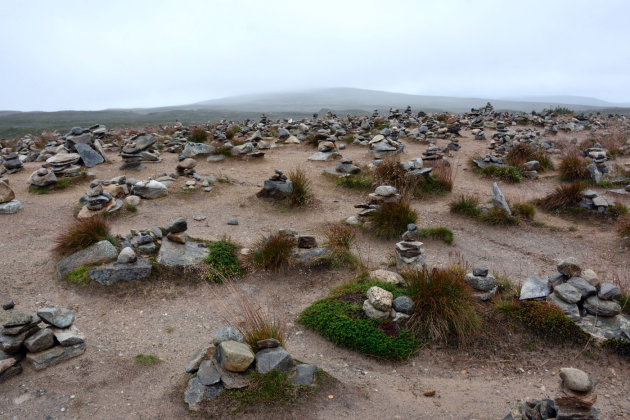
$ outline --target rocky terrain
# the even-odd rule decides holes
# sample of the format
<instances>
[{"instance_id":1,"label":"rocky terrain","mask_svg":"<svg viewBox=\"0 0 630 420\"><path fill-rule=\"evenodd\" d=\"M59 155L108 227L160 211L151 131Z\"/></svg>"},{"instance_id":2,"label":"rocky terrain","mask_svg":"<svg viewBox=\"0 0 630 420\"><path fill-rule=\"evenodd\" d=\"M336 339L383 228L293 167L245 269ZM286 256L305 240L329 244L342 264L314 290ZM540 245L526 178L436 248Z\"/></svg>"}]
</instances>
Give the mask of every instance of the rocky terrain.
<instances>
[{"instance_id":1,"label":"rocky terrain","mask_svg":"<svg viewBox=\"0 0 630 420\"><path fill-rule=\"evenodd\" d=\"M630 413L630 303L630 221L630 118L620 115L583 114L560 108L538 112L497 112L491 104L463 113L429 113L409 108L361 115L324 114L296 120L267 118L188 125L175 123L131 129L94 125L0 140L0 297L2 301L0 347L0 418L180 418L226 414L220 407L203 405L255 383L256 374L281 371L295 387L313 385L320 371L332 376L295 403L268 411L259 407L233 413L234 417L375 418L626 418ZM486 324L467 347L428 339L403 358L375 357L332 342L299 319L314 302L320 301L361 273L381 282L351 296L359 320L377 320L391 338L415 321L413 296L405 273L447 267L455 261L461 264L470 296L480 305ZM239 295L275 308L286 330L284 342L268 337L250 341L234 328L242 307L236 304ZM492 308L527 308L530 303L555 309L581 343L549 341L549 337L565 332L550 325L530 331L520 318L493 325ZM87 245L59 251L59 238L78 222L95 229L102 219L110 231ZM256 259L260 248L275 240L287 244L291 263L275 271ZM216 268L213 244L236 244L226 253L240 261L231 273ZM380 228L394 218L384 210L405 207L416 216L392 234ZM344 254L329 240L336 225L350 228L353 240ZM568 203L558 204L559 190L576 188Z\"/></svg>"}]
</instances>

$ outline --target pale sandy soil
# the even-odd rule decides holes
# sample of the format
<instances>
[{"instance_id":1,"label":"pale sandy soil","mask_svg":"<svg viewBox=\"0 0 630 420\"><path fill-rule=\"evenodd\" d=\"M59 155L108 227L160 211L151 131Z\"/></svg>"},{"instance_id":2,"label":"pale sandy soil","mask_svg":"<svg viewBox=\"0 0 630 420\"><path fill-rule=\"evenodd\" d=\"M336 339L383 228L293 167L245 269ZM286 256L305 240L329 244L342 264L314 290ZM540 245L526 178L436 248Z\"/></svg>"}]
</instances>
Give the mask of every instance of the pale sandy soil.
<instances>
[{"instance_id":1,"label":"pale sandy soil","mask_svg":"<svg viewBox=\"0 0 630 420\"><path fill-rule=\"evenodd\" d=\"M25 366L25 373L0 385L0 417L9 419L68 418L114 419L175 419L189 416L179 396L174 391L183 377L185 362L194 351L208 341L221 323L219 302L229 301L226 287L186 283L185 273L178 284L133 283L124 287L79 289L53 277L54 261L49 252L53 238L71 220L75 204L87 188L87 184L45 195L29 195L25 180L40 164L28 163L22 172L8 177L24 209L17 214L0 218L0 300L14 299L20 308L31 311L44 304L70 307L76 310L75 325L86 333L87 347L85 355L38 373ZM287 348L295 358L321 366L346 385L347 392L315 403L304 418L423 418L502 419L512 402L524 397L553 397L558 386L558 367L573 366L585 369L596 379L602 418L627 418L630 414L630 369L627 361L611 356L586 357L579 349L524 345L496 356L435 348L421 350L419 355L399 365L370 358L336 346L294 322L301 310L353 275L346 271L302 272L290 271L283 274L252 273L239 281L244 293L272 300L291 324ZM357 213L353 206L362 202L362 194L337 187L320 173L335 164L306 161L313 150L307 146L286 145L270 151L260 160L209 163L200 158L196 170L203 175L228 175L235 184L218 184L213 192L182 193L175 184L167 198L142 202L137 213L114 219L114 232L122 234L132 230L164 225L179 215L188 218L190 236L219 240L224 234L246 247L263 235L287 227L321 236L320 229L325 222L341 220ZM441 265L457 252L473 265L483 265L520 283L529 273L554 274L556 259L573 256L608 279L614 272L630 279L629 250L614 233L614 226L586 221L572 222L538 212L536 218L548 226L489 227L448 213L448 202L458 193L476 194L483 201L490 199L492 180L479 178L467 168L471 156L486 153L487 142L474 141L465 130L461 150L453 153L452 163L457 167L454 194L413 203L421 226L445 225L453 229L456 241L451 247L437 241L426 241L427 258L430 265ZM287 170L300 166L311 176L317 202L312 208L296 211L276 208L253 197L275 167ZM360 233L355 251L370 267L387 266L395 241L379 241ZM508 199L515 202L543 196L558 185L557 177L544 174L541 180L512 185L499 183ZM140 179L175 170L176 155L164 154L164 161L125 175ZM97 177L105 180L119 174L120 157L111 154L112 163L93 168ZM164 361L153 367L140 367L132 360L137 353L155 353ZM351 145L342 153L365 165L370 161L366 148ZM418 157L427 146L407 142L403 160ZM437 389L437 397L428 398L422 395L425 388ZM228 217L238 217L239 226L227 226ZM206 215L206 221L194 222L193 215Z\"/></svg>"}]
</instances>

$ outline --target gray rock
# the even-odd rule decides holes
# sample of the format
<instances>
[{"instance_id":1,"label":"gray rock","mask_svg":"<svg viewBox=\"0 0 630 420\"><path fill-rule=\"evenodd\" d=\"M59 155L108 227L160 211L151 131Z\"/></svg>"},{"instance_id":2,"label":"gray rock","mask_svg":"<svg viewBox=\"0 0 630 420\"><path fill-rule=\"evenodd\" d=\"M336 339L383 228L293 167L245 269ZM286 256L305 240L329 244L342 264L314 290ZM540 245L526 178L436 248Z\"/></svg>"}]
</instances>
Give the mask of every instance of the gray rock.
<instances>
[{"instance_id":1,"label":"gray rock","mask_svg":"<svg viewBox=\"0 0 630 420\"><path fill-rule=\"evenodd\" d=\"M598 297L603 300L612 300L621 298L621 293L620 289L616 286L612 284L608 283L604 283L600 285Z\"/></svg>"},{"instance_id":2,"label":"gray rock","mask_svg":"<svg viewBox=\"0 0 630 420\"><path fill-rule=\"evenodd\" d=\"M241 373L231 372L222 368L216 358L213 358L212 361L214 365L217 370L221 375L221 380L223 384L226 389L239 389L246 388L249 384L249 375Z\"/></svg>"},{"instance_id":3,"label":"gray rock","mask_svg":"<svg viewBox=\"0 0 630 420\"><path fill-rule=\"evenodd\" d=\"M390 292L377 286L373 286L368 289L366 294L369 302L374 308L380 311L390 311L392 306L393 294Z\"/></svg>"},{"instance_id":4,"label":"gray rock","mask_svg":"<svg viewBox=\"0 0 630 420\"><path fill-rule=\"evenodd\" d=\"M473 275L476 276L484 277L488 275L489 270L486 268L480 268L478 267L473 269Z\"/></svg>"},{"instance_id":5,"label":"gray rock","mask_svg":"<svg viewBox=\"0 0 630 420\"><path fill-rule=\"evenodd\" d=\"M216 149L215 147L204 143L187 142L183 150L182 155L187 158L191 158L199 155L212 154Z\"/></svg>"},{"instance_id":6,"label":"gray rock","mask_svg":"<svg viewBox=\"0 0 630 420\"><path fill-rule=\"evenodd\" d=\"M68 328L56 328L52 327L51 330L56 340L61 346L66 347L72 346L84 343L85 337L75 326L72 326Z\"/></svg>"},{"instance_id":7,"label":"gray rock","mask_svg":"<svg viewBox=\"0 0 630 420\"><path fill-rule=\"evenodd\" d=\"M83 162L86 167L91 168L95 166L104 162L103 157L95 150L89 145L84 143L79 143L75 145L77 153L80 155Z\"/></svg>"},{"instance_id":8,"label":"gray rock","mask_svg":"<svg viewBox=\"0 0 630 420\"><path fill-rule=\"evenodd\" d=\"M237 219L235 218L229 218L227 222L228 225L238 225L239 223Z\"/></svg>"},{"instance_id":9,"label":"gray rock","mask_svg":"<svg viewBox=\"0 0 630 420\"><path fill-rule=\"evenodd\" d=\"M314 154L309 157L309 160L314 161L327 161L331 159L336 158L341 156L338 152L334 151L330 151L332 152L318 152Z\"/></svg>"},{"instance_id":10,"label":"gray rock","mask_svg":"<svg viewBox=\"0 0 630 420\"><path fill-rule=\"evenodd\" d=\"M42 351L53 347L54 343L54 336L51 330L46 328L40 330L31 336L27 338L24 342L26 349L30 352L34 353Z\"/></svg>"},{"instance_id":11,"label":"gray rock","mask_svg":"<svg viewBox=\"0 0 630 420\"><path fill-rule=\"evenodd\" d=\"M185 371L188 373L193 373L197 372L201 364L204 360L209 349L209 347L204 347L197 350L186 363Z\"/></svg>"},{"instance_id":12,"label":"gray rock","mask_svg":"<svg viewBox=\"0 0 630 420\"><path fill-rule=\"evenodd\" d=\"M375 308L370 303L368 299L366 299L363 304L362 308L365 314L368 318L377 319L385 319L389 318L390 314L390 310L385 311L381 311Z\"/></svg>"},{"instance_id":13,"label":"gray rock","mask_svg":"<svg viewBox=\"0 0 630 420\"><path fill-rule=\"evenodd\" d=\"M206 386L201 383L198 377L194 377L189 380L187 388L184 393L184 400L190 410L195 411L199 410L199 405L202 401L216 397L223 391L223 385L219 383L212 386Z\"/></svg>"},{"instance_id":14,"label":"gray rock","mask_svg":"<svg viewBox=\"0 0 630 420\"><path fill-rule=\"evenodd\" d=\"M120 264L131 264L137 261L137 257L132 247L126 247L124 248L123 248L118 256L117 261Z\"/></svg>"},{"instance_id":15,"label":"gray rock","mask_svg":"<svg viewBox=\"0 0 630 420\"><path fill-rule=\"evenodd\" d=\"M13 309L15 305L13 301L14 300L10 300L5 302L2 304L2 309L6 311L6 310Z\"/></svg>"},{"instance_id":16,"label":"gray rock","mask_svg":"<svg viewBox=\"0 0 630 420\"><path fill-rule=\"evenodd\" d=\"M395 272L387 270L381 269L377 269L369 273L370 278L386 283L394 284L399 285L404 284L404 280L402 276Z\"/></svg>"},{"instance_id":17,"label":"gray rock","mask_svg":"<svg viewBox=\"0 0 630 420\"><path fill-rule=\"evenodd\" d=\"M10 367L0 373L0 383L2 383L7 380L22 373L23 369L21 364L17 363Z\"/></svg>"},{"instance_id":18,"label":"gray rock","mask_svg":"<svg viewBox=\"0 0 630 420\"><path fill-rule=\"evenodd\" d=\"M222 161L226 159L224 155L214 155L207 157L206 161L207 160L209 162L218 162Z\"/></svg>"},{"instance_id":19,"label":"gray rock","mask_svg":"<svg viewBox=\"0 0 630 420\"><path fill-rule=\"evenodd\" d=\"M467 283L471 285L474 289L478 291L487 292L493 289L497 284L496 278L491 275L481 276L477 276L472 273L467 273L465 279Z\"/></svg>"},{"instance_id":20,"label":"gray rock","mask_svg":"<svg viewBox=\"0 0 630 420\"><path fill-rule=\"evenodd\" d=\"M44 187L52 185L57 182L57 178L54 172L45 168L41 168L34 172L33 172L27 181L28 184L38 187Z\"/></svg>"},{"instance_id":21,"label":"gray rock","mask_svg":"<svg viewBox=\"0 0 630 420\"><path fill-rule=\"evenodd\" d=\"M221 375L218 370L214 366L212 360L205 360L201 362L198 370L197 375L201 384L208 386L214 385L218 383L221 379Z\"/></svg>"},{"instance_id":22,"label":"gray rock","mask_svg":"<svg viewBox=\"0 0 630 420\"><path fill-rule=\"evenodd\" d=\"M27 325L33 323L33 316L20 310L16 308L13 308L0 312L0 326L9 328L18 326Z\"/></svg>"},{"instance_id":23,"label":"gray rock","mask_svg":"<svg viewBox=\"0 0 630 420\"><path fill-rule=\"evenodd\" d=\"M225 341L236 341L241 343L245 340L243 336L236 328L227 326L223 326L214 335L212 343L216 346Z\"/></svg>"},{"instance_id":24,"label":"gray rock","mask_svg":"<svg viewBox=\"0 0 630 420\"><path fill-rule=\"evenodd\" d=\"M166 185L154 180L150 180L152 181L144 182L140 181L135 184L133 188L134 194L146 199L153 199L163 197L168 195L168 190Z\"/></svg>"},{"instance_id":25,"label":"gray rock","mask_svg":"<svg viewBox=\"0 0 630 420\"><path fill-rule=\"evenodd\" d=\"M266 339L258 340L256 344L259 349L273 348L280 347L280 341L274 338L268 338Z\"/></svg>"},{"instance_id":26,"label":"gray rock","mask_svg":"<svg viewBox=\"0 0 630 420\"><path fill-rule=\"evenodd\" d=\"M555 293L551 293L547 298L547 302L561 309L564 314L571 319L575 321L580 319L580 311L577 304L572 304L565 301L559 297Z\"/></svg>"},{"instance_id":27,"label":"gray rock","mask_svg":"<svg viewBox=\"0 0 630 420\"><path fill-rule=\"evenodd\" d=\"M582 299L582 295L580 291L572 285L568 283L564 283L559 285L554 288L554 294L561 298L563 300L568 303L574 304L578 302Z\"/></svg>"},{"instance_id":28,"label":"gray rock","mask_svg":"<svg viewBox=\"0 0 630 420\"><path fill-rule=\"evenodd\" d=\"M597 293L597 289L585 280L579 277L572 277L566 282L576 288L581 294L583 298Z\"/></svg>"},{"instance_id":29,"label":"gray rock","mask_svg":"<svg viewBox=\"0 0 630 420\"><path fill-rule=\"evenodd\" d=\"M584 302L584 308L589 314L605 317L613 317L621 312L621 306L617 302L609 300L602 300L595 296L589 296Z\"/></svg>"},{"instance_id":30,"label":"gray rock","mask_svg":"<svg viewBox=\"0 0 630 420\"><path fill-rule=\"evenodd\" d=\"M566 387L572 391L579 392L587 392L591 391L593 387L593 383L588 374L581 370L573 368L560 368L560 377Z\"/></svg>"},{"instance_id":31,"label":"gray rock","mask_svg":"<svg viewBox=\"0 0 630 420\"><path fill-rule=\"evenodd\" d=\"M110 285L122 281L126 281L145 278L151 275L152 265L148 259L140 259L133 263L122 264L118 263L111 264L95 267L88 271L88 275L92 281L93 280L103 285Z\"/></svg>"},{"instance_id":32,"label":"gray rock","mask_svg":"<svg viewBox=\"0 0 630 420\"><path fill-rule=\"evenodd\" d=\"M167 233L176 233L185 232L187 229L187 223L185 218L181 217L179 217L168 224L165 229Z\"/></svg>"},{"instance_id":33,"label":"gray rock","mask_svg":"<svg viewBox=\"0 0 630 420\"><path fill-rule=\"evenodd\" d=\"M209 255L209 251L207 247L200 247L198 243L194 242L186 242L186 244L181 244L168 240L163 240L158 254L157 261L160 264L170 266L187 266L194 265L201 262Z\"/></svg>"},{"instance_id":34,"label":"gray rock","mask_svg":"<svg viewBox=\"0 0 630 420\"><path fill-rule=\"evenodd\" d=\"M504 210L510 215L512 215L511 210L504 196L497 183L494 181L492 191L492 199L494 206L495 206Z\"/></svg>"},{"instance_id":35,"label":"gray rock","mask_svg":"<svg viewBox=\"0 0 630 420\"><path fill-rule=\"evenodd\" d=\"M41 320L48 324L58 328L66 328L71 326L75 319L74 314L71 310L65 308L47 307L38 310L37 314Z\"/></svg>"},{"instance_id":36,"label":"gray rock","mask_svg":"<svg viewBox=\"0 0 630 420\"><path fill-rule=\"evenodd\" d=\"M318 368L314 365L306 364L301 364L296 366L296 372L294 376L289 381L294 385L313 385L315 374Z\"/></svg>"},{"instance_id":37,"label":"gray rock","mask_svg":"<svg viewBox=\"0 0 630 420\"><path fill-rule=\"evenodd\" d=\"M377 195L384 197L389 197L394 195L397 193L397 189L395 187L382 185L382 186L377 187L374 192Z\"/></svg>"},{"instance_id":38,"label":"gray rock","mask_svg":"<svg viewBox=\"0 0 630 420\"><path fill-rule=\"evenodd\" d=\"M406 296L399 296L393 300L393 307L396 312L400 312L406 314L411 314L413 307L413 301L410 297Z\"/></svg>"},{"instance_id":39,"label":"gray rock","mask_svg":"<svg viewBox=\"0 0 630 420\"><path fill-rule=\"evenodd\" d=\"M274 348L268 348L258 351L255 356L257 372L263 374L276 370L286 373L290 371L295 367L295 363L289 353L283 347L276 347Z\"/></svg>"},{"instance_id":40,"label":"gray rock","mask_svg":"<svg viewBox=\"0 0 630 420\"><path fill-rule=\"evenodd\" d=\"M115 259L118 255L116 248L108 241L103 240L83 250L77 252L61 260L56 266L57 272L61 277L65 277L72 271L82 266L90 264L105 262Z\"/></svg>"},{"instance_id":41,"label":"gray rock","mask_svg":"<svg viewBox=\"0 0 630 420\"><path fill-rule=\"evenodd\" d=\"M14 214L16 213L23 208L23 207L20 201L16 200L11 200L11 201L0 203L0 214Z\"/></svg>"},{"instance_id":42,"label":"gray rock","mask_svg":"<svg viewBox=\"0 0 630 420\"><path fill-rule=\"evenodd\" d=\"M243 372L247 370L254 360L255 356L251 349L247 344L234 341L223 341L218 346L215 354L215 358L223 369L233 372Z\"/></svg>"},{"instance_id":43,"label":"gray rock","mask_svg":"<svg viewBox=\"0 0 630 420\"><path fill-rule=\"evenodd\" d=\"M31 364L35 370L40 370L57 364L65 360L81 355L85 350L85 343L67 347L56 346L38 353L28 353L26 356L26 361Z\"/></svg>"},{"instance_id":44,"label":"gray rock","mask_svg":"<svg viewBox=\"0 0 630 420\"><path fill-rule=\"evenodd\" d=\"M571 257L560 261L557 265L557 270L562 274L571 277L579 276L582 270L574 257Z\"/></svg>"},{"instance_id":45,"label":"gray rock","mask_svg":"<svg viewBox=\"0 0 630 420\"><path fill-rule=\"evenodd\" d=\"M522 286L519 299L524 300L545 298L551 293L548 276L543 276L529 275L525 281Z\"/></svg>"},{"instance_id":46,"label":"gray rock","mask_svg":"<svg viewBox=\"0 0 630 420\"><path fill-rule=\"evenodd\" d=\"M157 139L154 135L142 133L130 139L130 140L122 149L122 153L131 154L138 153L151 147L157 140Z\"/></svg>"}]
</instances>

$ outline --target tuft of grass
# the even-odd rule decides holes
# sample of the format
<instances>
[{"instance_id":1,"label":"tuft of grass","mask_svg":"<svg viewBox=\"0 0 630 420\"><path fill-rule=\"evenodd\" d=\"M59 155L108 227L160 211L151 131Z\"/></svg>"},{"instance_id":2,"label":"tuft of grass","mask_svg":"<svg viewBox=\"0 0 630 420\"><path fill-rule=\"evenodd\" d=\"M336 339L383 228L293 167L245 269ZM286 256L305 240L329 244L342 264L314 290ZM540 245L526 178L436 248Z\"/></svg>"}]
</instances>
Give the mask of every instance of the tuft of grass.
<instances>
[{"instance_id":1,"label":"tuft of grass","mask_svg":"<svg viewBox=\"0 0 630 420\"><path fill-rule=\"evenodd\" d=\"M521 170L517 168L512 166L489 166L482 168L478 166L474 163L472 163L471 166L474 172L483 175L484 177L496 179L503 180L510 183L520 183L522 180L522 175Z\"/></svg>"},{"instance_id":2,"label":"tuft of grass","mask_svg":"<svg viewBox=\"0 0 630 420\"><path fill-rule=\"evenodd\" d=\"M570 150L562 160L558 168L560 177L564 181L572 182L574 181L585 180L589 178L589 173L587 169L588 163L584 157L580 156L579 152L575 150Z\"/></svg>"},{"instance_id":3,"label":"tuft of grass","mask_svg":"<svg viewBox=\"0 0 630 420\"><path fill-rule=\"evenodd\" d=\"M533 145L528 143L518 143L507 151L506 161L510 166L519 167L530 161L538 161L542 170L553 170L554 168L552 161L542 148Z\"/></svg>"},{"instance_id":4,"label":"tuft of grass","mask_svg":"<svg viewBox=\"0 0 630 420\"><path fill-rule=\"evenodd\" d=\"M191 131L191 136L190 134L189 139L191 142L202 143L206 142L208 139L208 134L205 128L201 127L194 127Z\"/></svg>"},{"instance_id":5,"label":"tuft of grass","mask_svg":"<svg viewBox=\"0 0 630 420\"><path fill-rule=\"evenodd\" d=\"M432 190L437 193L448 192L452 191L454 183L454 177L451 164L446 159L439 159L441 160L427 162L427 166L434 168L428 178L433 178L428 182L434 183Z\"/></svg>"},{"instance_id":6,"label":"tuft of grass","mask_svg":"<svg viewBox=\"0 0 630 420\"><path fill-rule=\"evenodd\" d=\"M292 252L296 244L296 239L284 232L278 232L278 233L262 238L258 241L252 254L253 262L258 266L264 269L277 271L282 267L289 263Z\"/></svg>"},{"instance_id":7,"label":"tuft of grass","mask_svg":"<svg viewBox=\"0 0 630 420\"><path fill-rule=\"evenodd\" d=\"M630 358L630 342L617 338L606 339L602 344L602 347L607 349L623 357Z\"/></svg>"},{"instance_id":8,"label":"tuft of grass","mask_svg":"<svg viewBox=\"0 0 630 420\"><path fill-rule=\"evenodd\" d=\"M513 215L519 218L526 220L533 220L535 213L535 209L533 205L529 203L517 203L510 205Z\"/></svg>"},{"instance_id":9,"label":"tuft of grass","mask_svg":"<svg viewBox=\"0 0 630 420\"><path fill-rule=\"evenodd\" d=\"M367 168L363 168L359 173L350 175L346 177L337 178L335 182L337 186L365 191L371 190L373 186L373 181L372 176L370 172Z\"/></svg>"},{"instance_id":10,"label":"tuft of grass","mask_svg":"<svg viewBox=\"0 0 630 420\"><path fill-rule=\"evenodd\" d=\"M481 327L481 318L477 310L477 304L473 296L473 291L465 280L465 271L461 266L453 265L444 269L435 268L430 271L426 269L421 270L407 271L402 274L406 281L408 294L414 301L413 313L408 324L415 334L445 344L455 342L462 347L469 344Z\"/></svg>"},{"instance_id":11,"label":"tuft of grass","mask_svg":"<svg viewBox=\"0 0 630 420\"><path fill-rule=\"evenodd\" d=\"M373 179L380 185L391 185L397 188L400 194L408 198L414 197L419 198L436 195L442 195L452 190L453 186L453 175L451 166L449 162L445 160L434 162L427 164L434 168L431 174L420 176L410 175L403 167L396 156L392 156L383 160L379 165L374 168L372 175Z\"/></svg>"},{"instance_id":12,"label":"tuft of grass","mask_svg":"<svg viewBox=\"0 0 630 420\"><path fill-rule=\"evenodd\" d=\"M115 242L111 235L109 222L104 217L93 217L88 219L76 220L69 226L62 230L55 240L55 246L52 251L59 256L68 255L85 248L102 240L108 240L115 244Z\"/></svg>"},{"instance_id":13,"label":"tuft of grass","mask_svg":"<svg viewBox=\"0 0 630 420\"><path fill-rule=\"evenodd\" d=\"M296 168L288 173L288 177L293 184L293 189L288 198L290 205L294 207L301 207L310 203L313 197L311 182L306 173L302 168Z\"/></svg>"},{"instance_id":14,"label":"tuft of grass","mask_svg":"<svg viewBox=\"0 0 630 420\"><path fill-rule=\"evenodd\" d=\"M78 286L82 287L87 286L90 282L90 278L88 274L90 267L88 266L82 266L75 269L68 273L67 278L68 281Z\"/></svg>"},{"instance_id":15,"label":"tuft of grass","mask_svg":"<svg viewBox=\"0 0 630 420\"><path fill-rule=\"evenodd\" d=\"M281 346L284 344L287 333L287 324L282 318L273 306L268 305L264 307L257 302L250 298L244 292L240 292L230 286L232 297L232 301L229 308L225 311L227 315L225 321L229 324L234 326L243 336L245 341L255 352L259 350L257 342L261 340L273 338L279 341Z\"/></svg>"},{"instance_id":16,"label":"tuft of grass","mask_svg":"<svg viewBox=\"0 0 630 420\"><path fill-rule=\"evenodd\" d=\"M146 366L151 366L157 364L161 362L161 359L157 356L153 354L144 354L140 353L135 356L135 359L136 363Z\"/></svg>"},{"instance_id":17,"label":"tuft of grass","mask_svg":"<svg viewBox=\"0 0 630 420\"><path fill-rule=\"evenodd\" d=\"M229 279L241 276L244 272L240 265L236 252L239 247L228 239L224 239L208 244L209 254L204 261L209 265L210 271L207 275L207 279L219 284L223 283L224 279Z\"/></svg>"},{"instance_id":18,"label":"tuft of grass","mask_svg":"<svg viewBox=\"0 0 630 420\"><path fill-rule=\"evenodd\" d=\"M626 314L630 315L630 294L622 293L622 294L618 300L618 302L622 308L622 312L626 313Z\"/></svg>"},{"instance_id":19,"label":"tuft of grass","mask_svg":"<svg viewBox=\"0 0 630 420\"><path fill-rule=\"evenodd\" d=\"M263 375L253 370L250 374L249 386L241 390L234 391L234 396L239 402L239 406L236 410L249 406L257 404L281 404L290 405L296 401L298 388L292 385L289 380L287 374L277 370L273 370Z\"/></svg>"},{"instance_id":20,"label":"tuft of grass","mask_svg":"<svg viewBox=\"0 0 630 420\"><path fill-rule=\"evenodd\" d=\"M50 193L51 191L62 190L66 189L72 186L76 185L85 181L89 178L86 172L81 172L79 176L73 177L67 177L59 178L55 184L44 187L39 187L32 185L29 186L29 192L35 194L41 195Z\"/></svg>"},{"instance_id":21,"label":"tuft of grass","mask_svg":"<svg viewBox=\"0 0 630 420\"><path fill-rule=\"evenodd\" d=\"M630 238L630 217L629 215L625 215L619 219L617 226L617 231L619 235L623 238Z\"/></svg>"},{"instance_id":22,"label":"tuft of grass","mask_svg":"<svg viewBox=\"0 0 630 420\"><path fill-rule=\"evenodd\" d=\"M447 244L452 244L454 239L453 232L449 229L440 225L435 227L424 228L418 230L418 234L419 238L427 238L444 241Z\"/></svg>"},{"instance_id":23,"label":"tuft of grass","mask_svg":"<svg viewBox=\"0 0 630 420\"><path fill-rule=\"evenodd\" d=\"M362 277L356 282L348 283L334 289L328 297L318 300L304 310L298 318L298 322L316 331L326 338L338 345L349 348L362 353L392 360L404 360L415 354L420 343L407 328L401 327L396 336L389 336L380 328L381 322L377 320L367 318L362 309L362 304L366 298L366 292L371 286L376 285L390 291L396 292L394 296L402 294L394 285L376 282L367 277Z\"/></svg>"},{"instance_id":24,"label":"tuft of grass","mask_svg":"<svg viewBox=\"0 0 630 420\"><path fill-rule=\"evenodd\" d=\"M328 223L323 227L322 231L330 248L330 252L326 259L330 266L334 268L339 268L346 266L355 269L362 266L359 258L352 254L350 249L356 238L356 233L354 228L344 223Z\"/></svg>"},{"instance_id":25,"label":"tuft of grass","mask_svg":"<svg viewBox=\"0 0 630 420\"><path fill-rule=\"evenodd\" d=\"M531 330L536 334L550 341L561 343L570 342L568 343L583 344L588 340L588 335L558 308L546 302L524 301L513 300L511 301L502 301L497 304L496 309L504 315L519 321L527 328Z\"/></svg>"},{"instance_id":26,"label":"tuft of grass","mask_svg":"<svg viewBox=\"0 0 630 420\"><path fill-rule=\"evenodd\" d=\"M560 211L569 209L569 208L577 206L582 199L583 198L581 193L585 187L584 183L579 182L569 184L560 186L552 193L543 198L536 201L536 204L548 211Z\"/></svg>"},{"instance_id":27,"label":"tuft of grass","mask_svg":"<svg viewBox=\"0 0 630 420\"><path fill-rule=\"evenodd\" d=\"M473 218L477 218L481 213L479 206L479 200L475 197L471 195L460 195L456 200L450 203L450 213L461 214Z\"/></svg>"},{"instance_id":28,"label":"tuft of grass","mask_svg":"<svg viewBox=\"0 0 630 420\"><path fill-rule=\"evenodd\" d=\"M127 203L124 204L124 209L129 212L136 213L138 210L137 206L133 204Z\"/></svg>"},{"instance_id":29,"label":"tuft of grass","mask_svg":"<svg viewBox=\"0 0 630 420\"><path fill-rule=\"evenodd\" d=\"M376 236L387 239L396 238L406 231L408 224L416 223L417 219L417 212L411 208L409 202L404 199L397 203L383 203L378 210L368 218L372 223L372 229Z\"/></svg>"},{"instance_id":30,"label":"tuft of grass","mask_svg":"<svg viewBox=\"0 0 630 420\"><path fill-rule=\"evenodd\" d=\"M504 209L497 207L493 207L484 212L479 215L479 220L487 224L497 226L508 226L517 225L520 223L518 218L508 214Z\"/></svg>"}]
</instances>

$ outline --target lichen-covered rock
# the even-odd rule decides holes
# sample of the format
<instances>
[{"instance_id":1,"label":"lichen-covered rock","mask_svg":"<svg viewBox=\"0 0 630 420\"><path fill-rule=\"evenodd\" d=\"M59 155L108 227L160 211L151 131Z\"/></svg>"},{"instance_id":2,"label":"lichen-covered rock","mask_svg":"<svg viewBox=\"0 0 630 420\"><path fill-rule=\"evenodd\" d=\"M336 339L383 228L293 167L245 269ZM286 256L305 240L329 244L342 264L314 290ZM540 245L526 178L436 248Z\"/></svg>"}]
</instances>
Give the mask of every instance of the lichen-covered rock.
<instances>
[{"instance_id":1,"label":"lichen-covered rock","mask_svg":"<svg viewBox=\"0 0 630 420\"><path fill-rule=\"evenodd\" d=\"M221 367L229 371L236 372L243 372L248 369L251 364L255 360L255 356L250 347L246 344L235 341L225 341L220 343L215 354L215 356Z\"/></svg>"}]
</instances>

